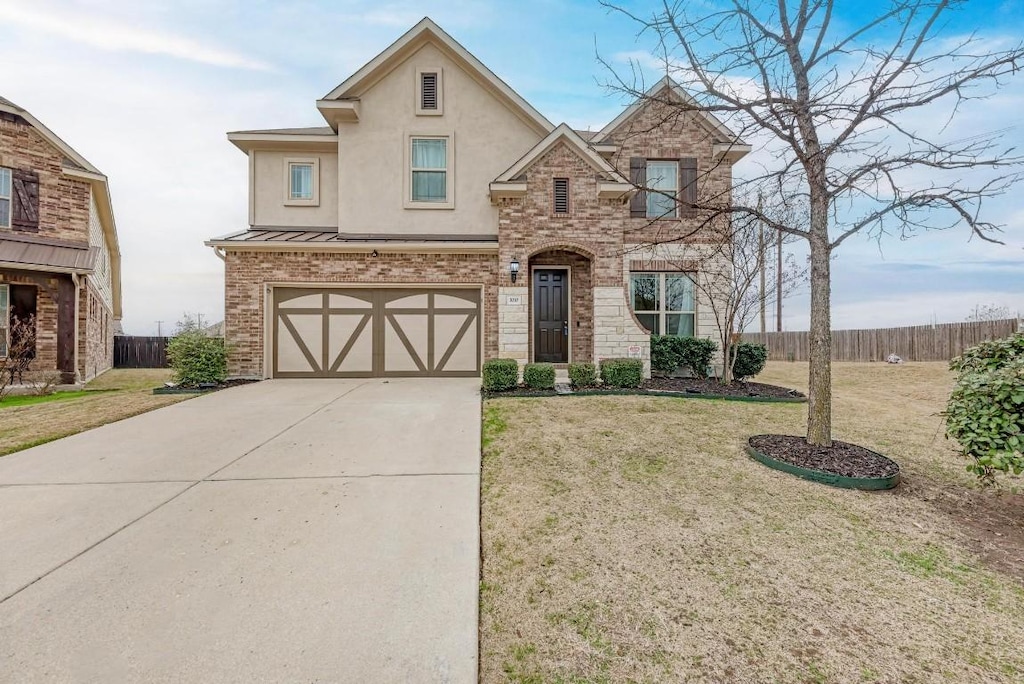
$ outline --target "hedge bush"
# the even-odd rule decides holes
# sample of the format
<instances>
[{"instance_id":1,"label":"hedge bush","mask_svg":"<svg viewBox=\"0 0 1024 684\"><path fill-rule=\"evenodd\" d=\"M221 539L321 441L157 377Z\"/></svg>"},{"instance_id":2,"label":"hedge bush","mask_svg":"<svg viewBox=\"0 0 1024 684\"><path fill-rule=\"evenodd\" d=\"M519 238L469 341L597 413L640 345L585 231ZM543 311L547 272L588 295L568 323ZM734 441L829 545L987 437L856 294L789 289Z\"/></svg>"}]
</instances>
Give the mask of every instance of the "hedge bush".
<instances>
[{"instance_id":1,"label":"hedge bush","mask_svg":"<svg viewBox=\"0 0 1024 684\"><path fill-rule=\"evenodd\" d=\"M703 338L651 335L651 361L652 369L664 373L673 373L679 368L688 368L695 377L706 378L715 353L718 349L718 345L712 340Z\"/></svg>"},{"instance_id":2,"label":"hedge bush","mask_svg":"<svg viewBox=\"0 0 1024 684\"><path fill-rule=\"evenodd\" d=\"M517 361L513 359L492 359L485 362L483 366L483 386L486 391L497 392L513 389L518 385L519 367Z\"/></svg>"},{"instance_id":3,"label":"hedge bush","mask_svg":"<svg viewBox=\"0 0 1024 684\"><path fill-rule=\"evenodd\" d=\"M950 368L958 375L945 412L946 435L959 441L963 454L975 460L968 468L985 484L993 484L998 472L1020 475L1024 470L1024 333L1019 333L1009 338L983 343L971 348L950 362Z\"/></svg>"},{"instance_id":4,"label":"hedge bush","mask_svg":"<svg viewBox=\"0 0 1024 684\"><path fill-rule=\"evenodd\" d=\"M535 389L553 389L555 384L555 369L553 364L549 363L531 363L525 365L523 373L523 379L525 384L529 387Z\"/></svg>"},{"instance_id":5,"label":"hedge bush","mask_svg":"<svg viewBox=\"0 0 1024 684\"><path fill-rule=\"evenodd\" d=\"M197 328L189 328L181 331L168 342L166 351L169 364L173 371L175 381L184 386L194 387L203 384L224 382L227 375L227 351L223 338L209 336Z\"/></svg>"},{"instance_id":6,"label":"hedge bush","mask_svg":"<svg viewBox=\"0 0 1024 684\"><path fill-rule=\"evenodd\" d=\"M763 371L768 357L768 350L766 345L755 343L741 343L733 346L732 351L735 361L733 368L733 376L740 380L755 376Z\"/></svg>"},{"instance_id":7,"label":"hedge bush","mask_svg":"<svg viewBox=\"0 0 1024 684\"><path fill-rule=\"evenodd\" d=\"M618 358L600 360L600 375L602 381L606 386L624 388L636 388L640 386L643 380L643 363L640 359Z\"/></svg>"},{"instance_id":8,"label":"hedge bush","mask_svg":"<svg viewBox=\"0 0 1024 684\"><path fill-rule=\"evenodd\" d=\"M583 388L592 387L597 384L597 371L596 366L592 363L570 363L568 369L568 373L572 387L577 388Z\"/></svg>"}]
</instances>

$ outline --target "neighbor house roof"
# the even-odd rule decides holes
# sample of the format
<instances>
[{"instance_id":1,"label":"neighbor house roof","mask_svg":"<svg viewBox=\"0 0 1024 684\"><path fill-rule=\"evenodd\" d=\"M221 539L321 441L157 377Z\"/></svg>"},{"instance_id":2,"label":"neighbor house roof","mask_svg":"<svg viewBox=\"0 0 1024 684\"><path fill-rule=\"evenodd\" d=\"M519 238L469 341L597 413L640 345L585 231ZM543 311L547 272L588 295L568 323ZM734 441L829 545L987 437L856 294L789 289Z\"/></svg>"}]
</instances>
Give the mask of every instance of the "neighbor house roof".
<instances>
[{"instance_id":1,"label":"neighbor house roof","mask_svg":"<svg viewBox=\"0 0 1024 684\"><path fill-rule=\"evenodd\" d=\"M115 320L122 317L121 279L120 266L121 257L107 177L93 165L26 110L5 98L0 97L0 110L20 117L30 125L48 142L65 156L63 168L65 174L85 181L90 184L110 256L111 264L111 279L114 315Z\"/></svg>"},{"instance_id":2,"label":"neighbor house roof","mask_svg":"<svg viewBox=\"0 0 1024 684\"><path fill-rule=\"evenodd\" d=\"M540 134L546 134L554 128L553 124L473 55L429 18L425 17L386 49L326 95L317 104L326 120L336 128L338 115L348 120L358 120L358 101L361 95L428 42L436 46Z\"/></svg>"}]
</instances>

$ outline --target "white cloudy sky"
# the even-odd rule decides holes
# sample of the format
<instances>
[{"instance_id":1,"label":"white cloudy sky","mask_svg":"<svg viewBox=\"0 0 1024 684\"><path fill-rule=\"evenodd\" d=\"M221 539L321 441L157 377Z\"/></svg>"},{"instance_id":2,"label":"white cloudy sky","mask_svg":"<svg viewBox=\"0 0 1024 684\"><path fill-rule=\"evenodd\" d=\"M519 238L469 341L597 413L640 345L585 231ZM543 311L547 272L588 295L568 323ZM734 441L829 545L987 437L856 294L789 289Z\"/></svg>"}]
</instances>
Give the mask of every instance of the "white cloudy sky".
<instances>
[{"instance_id":1,"label":"white cloudy sky","mask_svg":"<svg viewBox=\"0 0 1024 684\"><path fill-rule=\"evenodd\" d=\"M203 240L246 227L246 165L244 155L225 140L228 130L324 124L313 104L427 13L551 120L582 128L599 128L621 110L622 100L599 85L608 77L594 53L613 58L652 48L627 20L606 12L596 1L517 0L515 13L498 0L278 2L230 0L34 0L0 0L4 39L0 41L0 94L28 109L110 177L123 258L124 328L130 334L153 334L161 320L165 330L186 311L212 321L222 318L223 269ZM963 319L979 302L1024 311L1024 211L1016 193L991 204L987 216L1005 227L1005 247L970 241L962 230L928 235L908 241L852 241L843 245L834 265L835 327L870 327ZM1017 120L1024 94L1024 75L1002 93L1002 105L971 110L969 125L981 131L1008 128L1009 140L1024 142ZM1024 14L1015 4L977 0L970 4L979 29L1020 35ZM807 328L806 297L788 302L784 323L788 329Z\"/></svg>"}]
</instances>

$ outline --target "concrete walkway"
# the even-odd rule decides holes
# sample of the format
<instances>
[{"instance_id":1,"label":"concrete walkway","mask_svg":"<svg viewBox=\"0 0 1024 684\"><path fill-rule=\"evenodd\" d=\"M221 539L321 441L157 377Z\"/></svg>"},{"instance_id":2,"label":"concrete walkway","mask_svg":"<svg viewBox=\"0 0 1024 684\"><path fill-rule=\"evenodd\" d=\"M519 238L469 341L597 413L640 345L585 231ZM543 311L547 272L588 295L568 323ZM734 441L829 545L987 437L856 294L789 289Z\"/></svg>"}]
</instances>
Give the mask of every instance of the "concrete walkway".
<instances>
[{"instance_id":1,"label":"concrete walkway","mask_svg":"<svg viewBox=\"0 0 1024 684\"><path fill-rule=\"evenodd\" d=\"M387 380L270 381L204 396L0 459L0 682L476 682L477 661L480 403L477 380Z\"/></svg>"}]
</instances>

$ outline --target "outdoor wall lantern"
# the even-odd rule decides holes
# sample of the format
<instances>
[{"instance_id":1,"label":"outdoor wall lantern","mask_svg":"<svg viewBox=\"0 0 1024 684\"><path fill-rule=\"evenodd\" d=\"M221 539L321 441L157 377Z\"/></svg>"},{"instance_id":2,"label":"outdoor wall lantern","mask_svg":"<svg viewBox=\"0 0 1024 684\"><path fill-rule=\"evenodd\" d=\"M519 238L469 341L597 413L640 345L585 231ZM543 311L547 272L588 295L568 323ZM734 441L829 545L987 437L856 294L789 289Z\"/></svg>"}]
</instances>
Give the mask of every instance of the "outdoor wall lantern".
<instances>
[{"instance_id":1,"label":"outdoor wall lantern","mask_svg":"<svg viewBox=\"0 0 1024 684\"><path fill-rule=\"evenodd\" d=\"M509 270L511 281L513 284L516 282L520 267L518 260L514 259L509 262Z\"/></svg>"}]
</instances>

